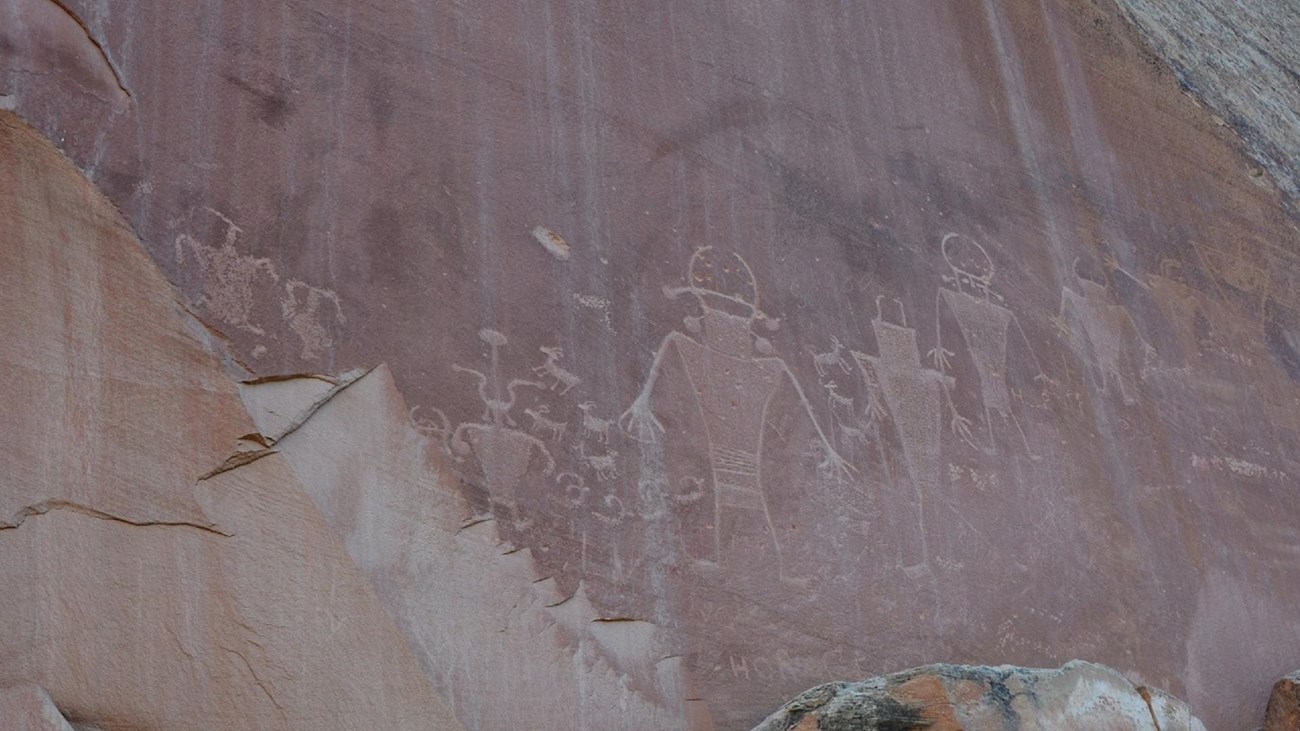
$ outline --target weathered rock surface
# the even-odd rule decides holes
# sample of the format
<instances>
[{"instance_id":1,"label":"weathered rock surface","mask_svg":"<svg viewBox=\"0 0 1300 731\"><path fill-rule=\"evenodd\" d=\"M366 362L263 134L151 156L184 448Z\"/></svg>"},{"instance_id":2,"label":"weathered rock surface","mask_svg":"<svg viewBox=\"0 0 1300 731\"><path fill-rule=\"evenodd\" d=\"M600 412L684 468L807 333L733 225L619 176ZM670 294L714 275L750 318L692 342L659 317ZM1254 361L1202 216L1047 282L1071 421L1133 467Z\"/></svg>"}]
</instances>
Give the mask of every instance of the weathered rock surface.
<instances>
[{"instance_id":1,"label":"weathered rock surface","mask_svg":"<svg viewBox=\"0 0 1300 731\"><path fill-rule=\"evenodd\" d=\"M663 629L636 617L604 615L593 607L582 585L563 591L554 579L539 573L531 550L503 543L494 519L461 520L466 513L462 495L447 481L438 434L414 423L385 366L332 383L314 377L244 384L241 393L262 434L268 435L344 543L354 561L373 581L388 610L396 617L434 684L458 719L470 728L711 730L711 722L692 685L678 645Z\"/></svg>"},{"instance_id":2,"label":"weathered rock surface","mask_svg":"<svg viewBox=\"0 0 1300 731\"><path fill-rule=\"evenodd\" d=\"M390 614L414 658L390 664L406 683L411 664L478 730L519 726L523 706L493 707L471 687L485 681L519 689L547 722L612 718L617 703L673 728L707 715L719 728L751 728L780 699L829 678L859 678L939 660L1045 666L1088 657L1188 699L1213 728L1243 728L1262 717L1268 687L1300 658L1300 492L1300 254L1295 213L1237 136L1187 93L1110 0L881 0L873 3L518 1L123 2L0 0L0 99L57 143L115 203L189 307L232 343L226 371L255 383L240 394L275 413L252 424L202 342L216 339L186 315L174 329L158 284L121 278L138 253L69 271L34 244L3 271L5 399L42 406L17 412L0 469L1 538L42 531L111 535L112 571L138 557L152 593L227 606L260 580L310 590L322 560L358 593L338 636ZM257 546L232 500L263 501L269 479L310 519L303 538ZM336 653L363 686L372 656L347 644L309 648L327 599L294 604L259 630L305 643L275 651ZM51 546L45 562L0 559L0 572L77 583L84 572ZM249 433L244 460L282 433L280 452L199 482ZM1135 0L1123 6L1168 24L1212 22L1189 2L1183 18ZM338 374L382 364L378 369L301 418L303 404L342 383ZM113 703L154 704L154 679L130 676ZM63 708L69 682L53 671L35 678ZM1277 135L1285 109L1240 115ZM225 531L249 542L245 559L216 551ZM323 373L271 398L276 376ZM289 506L252 525L276 539ZM88 609L58 619L67 626L100 620ZM0 227L13 236L27 219L6 213ZM283 581L283 560L312 581Z\"/></svg>"},{"instance_id":3,"label":"weathered rock surface","mask_svg":"<svg viewBox=\"0 0 1300 731\"><path fill-rule=\"evenodd\" d=\"M1243 137L1250 151L1293 201L1300 200L1300 43L1300 6L1288 0L1258 0L1250 2L1227 0L1116 0L1162 60L1170 65L1183 85Z\"/></svg>"},{"instance_id":4,"label":"weathered rock surface","mask_svg":"<svg viewBox=\"0 0 1300 731\"><path fill-rule=\"evenodd\" d=\"M1300 731L1300 670L1285 676L1274 684L1268 703L1261 731Z\"/></svg>"},{"instance_id":5,"label":"weathered rock surface","mask_svg":"<svg viewBox=\"0 0 1300 731\"><path fill-rule=\"evenodd\" d=\"M1103 666L1075 661L1055 670L1009 667L933 665L855 683L831 683L812 688L790 702L756 727L753 731L905 731L912 729L935 731L1030 730L1201 731L1205 728L1182 702L1162 692L1134 686L1119 673Z\"/></svg>"},{"instance_id":6,"label":"weathered rock surface","mask_svg":"<svg viewBox=\"0 0 1300 731\"><path fill-rule=\"evenodd\" d=\"M262 450L260 459L226 461L243 437L257 432L217 354L224 348L189 314L111 205L47 141L7 112L0 112L0 397L6 448L0 452L0 689L4 725L40 722L59 729L54 709L73 724L132 729L458 729L377 597L281 457Z\"/></svg>"},{"instance_id":7,"label":"weathered rock surface","mask_svg":"<svg viewBox=\"0 0 1300 731\"><path fill-rule=\"evenodd\" d=\"M8 731L75 731L67 721L44 690L31 684L22 684L0 689L0 727Z\"/></svg>"}]
</instances>

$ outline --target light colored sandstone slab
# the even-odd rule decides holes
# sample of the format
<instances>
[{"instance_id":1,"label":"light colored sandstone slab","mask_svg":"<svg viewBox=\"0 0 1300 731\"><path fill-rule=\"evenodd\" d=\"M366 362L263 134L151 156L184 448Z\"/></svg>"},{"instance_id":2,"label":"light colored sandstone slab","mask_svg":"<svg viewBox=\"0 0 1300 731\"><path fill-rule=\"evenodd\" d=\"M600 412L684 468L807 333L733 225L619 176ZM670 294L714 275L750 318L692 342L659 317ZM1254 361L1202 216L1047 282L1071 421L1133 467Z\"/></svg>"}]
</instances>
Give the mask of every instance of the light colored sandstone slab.
<instances>
[{"instance_id":1,"label":"light colored sandstone slab","mask_svg":"<svg viewBox=\"0 0 1300 731\"><path fill-rule=\"evenodd\" d=\"M68 718L107 728L174 729L458 729L377 598L281 457L266 451L225 462L238 443L256 430L218 356L221 346L183 309L114 210L50 144L7 113L0 112L0 357L0 437L0 521L0 687L38 685Z\"/></svg>"},{"instance_id":2,"label":"light colored sandstone slab","mask_svg":"<svg viewBox=\"0 0 1300 731\"><path fill-rule=\"evenodd\" d=\"M325 403L318 403L323 390L312 383L273 382L245 384L241 391L252 415L266 430L311 411L294 431L276 442L276 446L344 542L351 556L371 579L452 710L470 728L710 729L709 714L697 698L684 664L659 626L636 618L603 616L592 604L581 584L566 592L553 579L539 573L529 549L519 550L501 541L495 519L465 519L466 507L442 475L436 436L418 431L383 365L340 388ZM295 408L286 394L296 391L301 400ZM528 698L526 703L501 702L501 698Z\"/></svg>"},{"instance_id":3,"label":"light colored sandstone slab","mask_svg":"<svg viewBox=\"0 0 1300 731\"><path fill-rule=\"evenodd\" d=\"M0 689L0 727L8 731L74 731L44 690L32 684L23 684Z\"/></svg>"}]
</instances>

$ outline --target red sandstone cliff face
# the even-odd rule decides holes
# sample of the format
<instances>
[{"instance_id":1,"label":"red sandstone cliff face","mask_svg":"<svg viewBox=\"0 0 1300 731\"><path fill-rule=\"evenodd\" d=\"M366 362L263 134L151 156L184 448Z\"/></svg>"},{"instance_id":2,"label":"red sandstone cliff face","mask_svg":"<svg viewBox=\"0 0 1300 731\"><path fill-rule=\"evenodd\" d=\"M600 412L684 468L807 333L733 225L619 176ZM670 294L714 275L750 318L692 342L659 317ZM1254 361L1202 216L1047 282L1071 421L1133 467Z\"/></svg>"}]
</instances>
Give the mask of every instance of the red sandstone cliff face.
<instances>
[{"instance_id":1,"label":"red sandstone cliff face","mask_svg":"<svg viewBox=\"0 0 1300 731\"><path fill-rule=\"evenodd\" d=\"M3 351L16 385L58 362L121 385L23 384L13 451L2 457L6 522L95 519L35 511L69 502L134 523L175 523L203 543L231 531L196 492L142 490L131 465L148 464L157 485L190 485L225 459L239 435L278 453L212 479L285 479L344 572L361 572L431 684L469 728L502 728L526 720L529 706L488 706L473 690L488 681L551 697L539 717L598 727L630 708L662 725L746 727L807 686L936 661L1055 665L1084 656L1186 697L1214 729L1258 720L1270 682L1297 663L1296 421L1300 352L1293 204L1250 162L1243 144L1185 93L1109 2L884 2L833 7L760 3L398 3L114 4L0 1L0 99L56 142L120 208L155 263L201 318L233 343L227 374L174 330L210 337L191 320L163 328L148 314L85 345L92 314L149 312L130 303L161 288L105 280L102 299L45 300L73 281L41 251L11 249L10 323ZM231 397L234 380L306 372L333 374L387 364L312 411L289 384L243 387L252 418ZM280 428L262 410L277 387L284 392ZM279 522L235 501L254 525ZM302 572L318 564L281 545ZM308 411L280 446L266 444Z\"/></svg>"}]
</instances>

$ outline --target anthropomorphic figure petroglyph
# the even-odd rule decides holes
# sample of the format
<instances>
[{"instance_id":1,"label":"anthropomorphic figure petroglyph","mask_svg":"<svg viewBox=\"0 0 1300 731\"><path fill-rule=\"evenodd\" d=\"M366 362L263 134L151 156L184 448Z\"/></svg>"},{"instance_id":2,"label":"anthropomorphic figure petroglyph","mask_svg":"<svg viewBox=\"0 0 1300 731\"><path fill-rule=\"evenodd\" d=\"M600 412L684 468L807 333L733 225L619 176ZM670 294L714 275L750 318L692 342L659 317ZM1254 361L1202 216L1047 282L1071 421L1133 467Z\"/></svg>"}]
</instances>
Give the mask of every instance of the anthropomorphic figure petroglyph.
<instances>
[{"instance_id":1,"label":"anthropomorphic figure petroglyph","mask_svg":"<svg viewBox=\"0 0 1300 731\"><path fill-rule=\"evenodd\" d=\"M878 423L878 414L886 412L901 442L913 489L913 498L896 505L894 509L898 522L906 528L902 532L901 558L904 568L921 570L929 560L926 503L938 500L943 471L942 447L943 411L946 402L951 417L949 427L954 434L964 439L968 437L964 418L958 414L949 396L955 381L951 376L923 366L915 330L907 326L901 302L899 323L887 322L881 309L881 297L877 297L877 316L872 322L879 355L852 352L869 390L878 390L884 409L872 414L872 423Z\"/></svg>"},{"instance_id":2,"label":"anthropomorphic figure petroglyph","mask_svg":"<svg viewBox=\"0 0 1300 731\"><path fill-rule=\"evenodd\" d=\"M869 444L867 423L855 408L855 398L840 394L837 382L828 380L822 384L827 393L827 399L830 416L827 431L839 449L847 453Z\"/></svg>"},{"instance_id":3,"label":"anthropomorphic figure petroglyph","mask_svg":"<svg viewBox=\"0 0 1300 731\"><path fill-rule=\"evenodd\" d=\"M1144 377L1146 365L1156 356L1155 350L1141 335L1127 308L1116 301L1102 274L1095 279L1081 272L1081 261L1076 259L1073 266L1076 290L1066 287L1062 288L1060 305L1055 321L1059 332L1080 349L1085 347L1095 371L1100 393L1107 394L1114 385L1124 403L1130 405L1136 402L1133 390L1136 384L1125 375L1126 370L1140 378ZM1141 355L1134 354L1129 345L1134 339L1138 344ZM1071 322L1079 322L1082 332L1082 339L1071 326Z\"/></svg>"},{"instance_id":4,"label":"anthropomorphic figure petroglyph","mask_svg":"<svg viewBox=\"0 0 1300 731\"><path fill-rule=\"evenodd\" d=\"M431 439L437 444L442 452L446 453L450 448L449 440L452 432L450 421L446 415L441 409L435 408L428 409L434 418L416 416L421 406L415 406L410 409L409 417L413 426L421 435Z\"/></svg>"},{"instance_id":5,"label":"anthropomorphic figure petroglyph","mask_svg":"<svg viewBox=\"0 0 1300 731\"><path fill-rule=\"evenodd\" d=\"M1004 305L1004 298L991 286L996 269L985 248L973 239L957 233L948 233L941 241L941 252L950 272L941 277L943 285L936 296L936 346L932 352L935 368L946 375L951 367L948 358L955 354L945 347L942 324L944 309L952 314L977 373L986 426L992 439L993 415L997 414L1000 422L1013 426L1026 452L1032 454L1027 437L1014 410L1008 378L1008 348L1013 330L1018 335L1040 384L1046 384L1047 378L1016 315Z\"/></svg>"},{"instance_id":6,"label":"anthropomorphic figure petroglyph","mask_svg":"<svg viewBox=\"0 0 1300 731\"><path fill-rule=\"evenodd\" d=\"M838 390L838 384L834 381L830 381L823 384L823 388L826 390L828 403L833 418L840 421L851 420L855 419L854 402L854 397L841 395Z\"/></svg>"},{"instance_id":7,"label":"anthropomorphic figure petroglyph","mask_svg":"<svg viewBox=\"0 0 1300 731\"><path fill-rule=\"evenodd\" d=\"M794 578L787 573L778 531L761 475L763 440L770 402L783 384L792 388L825 449L826 460L844 477L852 471L825 435L797 378L783 359L775 355L771 343L754 332L758 324L775 331L779 323L761 311L756 283L748 265L739 255L716 256L710 246L696 250L689 263L686 286L663 288L670 300L690 294L699 306L701 314L685 318L686 329L697 338L678 332L669 333L658 348L640 393L618 420L627 432L644 443L658 440L664 428L652 409L651 399L666 360L675 353L683 366L704 421L712 479L713 500L710 512L697 515L683 529L688 548L696 559L721 563L733 542L765 539L775 553L782 578ZM731 292L720 282L727 278L736 285Z\"/></svg>"},{"instance_id":8,"label":"anthropomorphic figure petroglyph","mask_svg":"<svg viewBox=\"0 0 1300 731\"><path fill-rule=\"evenodd\" d=\"M241 254L235 245L243 229L227 216L212 208L204 209L224 222L226 229L223 243L218 246L207 245L188 234L180 234L173 243L177 264L186 264L187 254L195 259L203 276L202 294L196 303L224 322L237 328L258 335L264 334L263 329L251 320L254 301L255 284L262 278L273 284L279 283L279 277L270 259Z\"/></svg>"},{"instance_id":9,"label":"anthropomorphic figure petroglyph","mask_svg":"<svg viewBox=\"0 0 1300 731\"><path fill-rule=\"evenodd\" d=\"M476 379L478 395L485 405L481 422L465 422L456 427L450 441L453 456L463 460L472 453L477 456L492 502L513 510L517 503L518 492L534 451L545 459L544 473L549 475L555 470L555 462L545 444L535 436L519 430L509 413L516 401L516 388L524 386L541 390L547 389L543 383L521 379L512 379L502 386L500 374L499 349L507 344L506 336L497 331L483 328L478 336L491 347L490 367L487 373L453 364L452 368L457 372L469 374Z\"/></svg>"},{"instance_id":10,"label":"anthropomorphic figure petroglyph","mask_svg":"<svg viewBox=\"0 0 1300 731\"><path fill-rule=\"evenodd\" d=\"M281 300L281 311L286 322L301 341L301 358L312 359L321 351L332 347L335 343L335 331L346 323L338 297L333 291L312 286L298 280L289 280L284 283L284 294Z\"/></svg>"}]
</instances>

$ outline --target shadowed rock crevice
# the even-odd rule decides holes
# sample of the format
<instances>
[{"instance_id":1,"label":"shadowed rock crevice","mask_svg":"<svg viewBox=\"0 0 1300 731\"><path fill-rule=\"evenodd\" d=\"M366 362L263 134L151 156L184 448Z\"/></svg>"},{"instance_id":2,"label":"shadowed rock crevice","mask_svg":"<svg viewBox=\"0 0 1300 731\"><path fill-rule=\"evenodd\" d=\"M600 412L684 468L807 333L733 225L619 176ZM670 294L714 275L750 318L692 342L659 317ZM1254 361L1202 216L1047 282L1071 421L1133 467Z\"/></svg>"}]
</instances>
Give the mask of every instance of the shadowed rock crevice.
<instances>
[{"instance_id":1,"label":"shadowed rock crevice","mask_svg":"<svg viewBox=\"0 0 1300 731\"><path fill-rule=\"evenodd\" d=\"M125 518L69 501L53 499L22 507L4 522L0 524L0 530L12 530L21 527L29 517L42 515L58 510L70 511L100 519L119 522L138 527L189 527L227 537L231 534L213 525L180 520L142 520Z\"/></svg>"}]
</instances>

